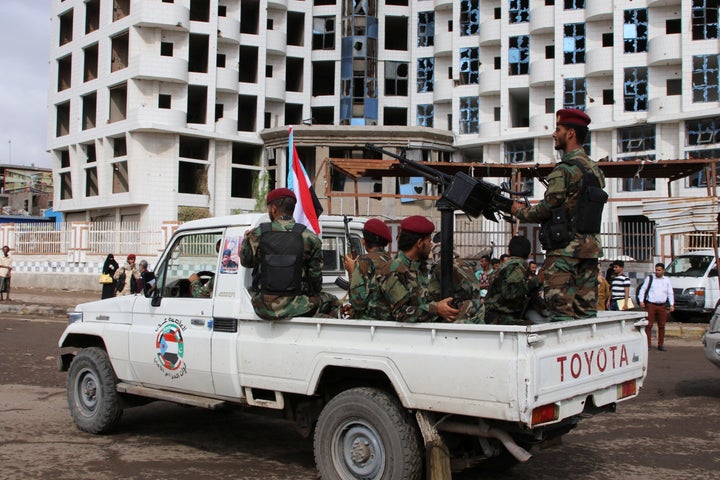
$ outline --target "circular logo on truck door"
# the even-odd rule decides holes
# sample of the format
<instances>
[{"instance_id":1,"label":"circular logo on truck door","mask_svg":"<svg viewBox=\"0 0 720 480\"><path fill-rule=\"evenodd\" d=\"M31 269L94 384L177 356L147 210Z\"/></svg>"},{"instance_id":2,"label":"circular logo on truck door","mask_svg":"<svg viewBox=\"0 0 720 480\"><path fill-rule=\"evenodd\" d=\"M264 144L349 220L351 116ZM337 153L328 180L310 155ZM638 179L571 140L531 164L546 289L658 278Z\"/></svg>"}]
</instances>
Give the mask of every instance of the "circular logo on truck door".
<instances>
[{"instance_id":1,"label":"circular logo on truck door","mask_svg":"<svg viewBox=\"0 0 720 480\"><path fill-rule=\"evenodd\" d=\"M183 360L184 348L181 327L173 323L166 323L158 332L156 337L157 359L160 365L166 369L174 371L180 369L183 365Z\"/></svg>"}]
</instances>

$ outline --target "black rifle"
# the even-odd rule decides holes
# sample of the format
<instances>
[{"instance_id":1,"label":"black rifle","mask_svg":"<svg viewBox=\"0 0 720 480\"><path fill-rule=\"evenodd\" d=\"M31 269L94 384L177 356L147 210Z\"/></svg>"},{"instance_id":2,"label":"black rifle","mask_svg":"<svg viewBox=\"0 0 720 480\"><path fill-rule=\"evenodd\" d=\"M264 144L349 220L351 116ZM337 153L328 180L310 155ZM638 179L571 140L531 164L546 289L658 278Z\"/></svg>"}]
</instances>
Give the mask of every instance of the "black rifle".
<instances>
[{"instance_id":1,"label":"black rifle","mask_svg":"<svg viewBox=\"0 0 720 480\"><path fill-rule=\"evenodd\" d=\"M348 216L344 214L343 219L344 227L344 231L346 246L346 253L350 255L353 260L357 258L358 254L357 250L353 244L349 229L349 223L354 219L346 217ZM341 276L337 276L335 280L334 284L343 290L348 291L350 287L350 281Z\"/></svg>"},{"instance_id":2,"label":"black rifle","mask_svg":"<svg viewBox=\"0 0 720 480\"><path fill-rule=\"evenodd\" d=\"M463 172L458 172L453 176L378 147L368 142L364 148L399 160L402 168L412 174L421 176L441 187L442 195L436 206L441 213L441 234L442 238L441 261L441 299L451 296L454 241L454 210L458 209L475 218L481 215L493 221L497 221L497 215L501 213L510 214L513 200L504 196L503 193L514 193L469 175Z\"/></svg>"}]
</instances>

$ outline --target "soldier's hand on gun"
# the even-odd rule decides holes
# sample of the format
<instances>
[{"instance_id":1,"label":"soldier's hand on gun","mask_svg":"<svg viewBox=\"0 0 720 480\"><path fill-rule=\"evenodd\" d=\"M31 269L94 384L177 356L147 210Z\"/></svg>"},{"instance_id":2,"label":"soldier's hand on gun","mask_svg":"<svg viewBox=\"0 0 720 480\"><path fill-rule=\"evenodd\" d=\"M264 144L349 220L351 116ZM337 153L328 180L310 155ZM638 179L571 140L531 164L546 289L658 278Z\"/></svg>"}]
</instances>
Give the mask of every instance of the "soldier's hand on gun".
<instances>
[{"instance_id":1,"label":"soldier's hand on gun","mask_svg":"<svg viewBox=\"0 0 720 480\"><path fill-rule=\"evenodd\" d=\"M522 203L516 201L512 203L511 212L512 215L516 215L518 210L519 210L527 206Z\"/></svg>"},{"instance_id":2,"label":"soldier's hand on gun","mask_svg":"<svg viewBox=\"0 0 720 480\"><path fill-rule=\"evenodd\" d=\"M447 297L437 303L437 311L438 315L444 319L449 322L454 322L458 317L460 310L452 307L451 302L453 301L453 297Z\"/></svg>"},{"instance_id":3,"label":"soldier's hand on gun","mask_svg":"<svg viewBox=\"0 0 720 480\"><path fill-rule=\"evenodd\" d=\"M344 256L344 267L348 273L348 275L352 275L352 274L354 270L356 261L352 256L351 254L347 254L345 255Z\"/></svg>"}]
</instances>

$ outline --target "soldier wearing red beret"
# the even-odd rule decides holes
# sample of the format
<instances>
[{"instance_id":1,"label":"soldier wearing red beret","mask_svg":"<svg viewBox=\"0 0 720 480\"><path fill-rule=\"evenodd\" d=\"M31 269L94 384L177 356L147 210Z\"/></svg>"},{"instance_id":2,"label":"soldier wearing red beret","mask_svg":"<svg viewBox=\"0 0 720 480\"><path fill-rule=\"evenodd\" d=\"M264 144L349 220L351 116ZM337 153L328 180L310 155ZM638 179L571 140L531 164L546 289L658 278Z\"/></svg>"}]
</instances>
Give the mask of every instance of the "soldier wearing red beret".
<instances>
[{"instance_id":1,"label":"soldier wearing red beret","mask_svg":"<svg viewBox=\"0 0 720 480\"><path fill-rule=\"evenodd\" d=\"M272 320L300 316L337 316L338 299L329 293L321 291L323 266L322 243L315 233L294 221L293 214L296 203L296 195L288 188L276 188L268 193L266 200L270 222L264 223L252 230L246 231L240 250L240 261L244 267L253 269L253 289L252 304L257 315L263 319ZM296 261L288 262L283 259L294 257Z\"/></svg>"},{"instance_id":2,"label":"soldier wearing red beret","mask_svg":"<svg viewBox=\"0 0 720 480\"><path fill-rule=\"evenodd\" d=\"M361 240L366 253L357 257L357 259L352 259L350 255L345 255L344 263L350 279L350 285L348 297L352 310L352 318L378 319L382 313L378 308L381 302L381 298L376 278L376 273L380 267L392 259L391 255L385 249L392 239L391 232L386 223L378 219L370 219L364 225L362 230L363 236Z\"/></svg>"},{"instance_id":3,"label":"soldier wearing red beret","mask_svg":"<svg viewBox=\"0 0 720 480\"><path fill-rule=\"evenodd\" d=\"M429 291L430 281L427 262L432 246L431 235L435 227L427 218L419 215L406 218L401 222L398 240L398 256L381 267L377 277L380 292L383 300L381 307L383 312L380 318L405 322L435 322L441 318L447 321L455 321L460 311L450 305L452 297L433 302Z\"/></svg>"},{"instance_id":4,"label":"soldier wearing red beret","mask_svg":"<svg viewBox=\"0 0 720 480\"><path fill-rule=\"evenodd\" d=\"M589 157L583 148L591 119L585 112L577 109L560 109L556 116L556 128L553 133L554 149L563 153L562 159L547 177L548 187L542 201L530 207L515 201L511 213L524 222L541 223L540 239L546 252L546 259L543 266L544 278L544 297L553 321L592 317L596 316L597 306L597 260L602 254L600 231L602 212L607 196L603 190L605 183L604 174Z\"/></svg>"}]
</instances>

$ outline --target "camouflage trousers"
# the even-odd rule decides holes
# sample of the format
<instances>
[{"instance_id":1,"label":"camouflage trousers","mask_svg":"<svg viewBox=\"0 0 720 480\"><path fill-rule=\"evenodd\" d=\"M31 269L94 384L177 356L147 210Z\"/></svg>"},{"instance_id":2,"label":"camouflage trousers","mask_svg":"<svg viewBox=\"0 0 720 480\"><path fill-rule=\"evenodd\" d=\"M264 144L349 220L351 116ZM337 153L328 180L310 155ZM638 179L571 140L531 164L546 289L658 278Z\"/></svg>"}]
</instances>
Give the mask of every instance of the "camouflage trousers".
<instances>
[{"instance_id":1,"label":"camouflage trousers","mask_svg":"<svg viewBox=\"0 0 720 480\"><path fill-rule=\"evenodd\" d=\"M544 290L544 298L552 321L559 321L595 317L597 313L597 259L581 259L563 256L548 256L543 266L544 276L543 286Z\"/></svg>"}]
</instances>

